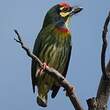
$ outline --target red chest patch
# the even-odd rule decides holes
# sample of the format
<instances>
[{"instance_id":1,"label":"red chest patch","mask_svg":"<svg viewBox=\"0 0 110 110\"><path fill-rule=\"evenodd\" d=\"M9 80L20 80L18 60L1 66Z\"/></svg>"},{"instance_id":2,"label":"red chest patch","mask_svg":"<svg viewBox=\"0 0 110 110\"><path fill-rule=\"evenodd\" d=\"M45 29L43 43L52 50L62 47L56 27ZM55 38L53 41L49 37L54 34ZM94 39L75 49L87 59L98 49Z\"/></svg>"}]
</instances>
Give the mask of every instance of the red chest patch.
<instances>
[{"instance_id":1,"label":"red chest patch","mask_svg":"<svg viewBox=\"0 0 110 110\"><path fill-rule=\"evenodd\" d=\"M66 33L67 33L70 31L66 28L60 27L56 28L58 29L58 31Z\"/></svg>"}]
</instances>

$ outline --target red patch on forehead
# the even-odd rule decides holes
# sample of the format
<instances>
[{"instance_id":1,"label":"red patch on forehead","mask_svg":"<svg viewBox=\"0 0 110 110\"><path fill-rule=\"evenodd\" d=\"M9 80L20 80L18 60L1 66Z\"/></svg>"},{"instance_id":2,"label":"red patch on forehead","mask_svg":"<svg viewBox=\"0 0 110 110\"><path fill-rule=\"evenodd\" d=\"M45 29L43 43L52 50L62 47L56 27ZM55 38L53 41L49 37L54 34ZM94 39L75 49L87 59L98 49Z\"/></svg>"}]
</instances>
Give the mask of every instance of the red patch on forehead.
<instances>
[{"instance_id":1,"label":"red patch on forehead","mask_svg":"<svg viewBox=\"0 0 110 110\"><path fill-rule=\"evenodd\" d=\"M63 2L59 4L60 6L66 8L71 7L70 4Z\"/></svg>"}]
</instances>

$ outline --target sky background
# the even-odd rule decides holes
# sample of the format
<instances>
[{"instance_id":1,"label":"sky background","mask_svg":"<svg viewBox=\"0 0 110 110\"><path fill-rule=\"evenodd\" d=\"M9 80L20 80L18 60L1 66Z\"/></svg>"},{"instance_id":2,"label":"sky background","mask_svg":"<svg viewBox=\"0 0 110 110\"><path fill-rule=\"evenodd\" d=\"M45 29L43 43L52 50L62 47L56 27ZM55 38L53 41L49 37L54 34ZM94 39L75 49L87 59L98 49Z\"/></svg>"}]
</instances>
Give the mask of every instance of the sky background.
<instances>
[{"instance_id":1,"label":"sky background","mask_svg":"<svg viewBox=\"0 0 110 110\"><path fill-rule=\"evenodd\" d=\"M67 110L72 110L73 108L70 102L67 96L66 98L62 88L55 99L51 99L49 93L48 108L43 108L39 107L36 103L36 94L33 94L31 82L31 60L21 48L14 40L16 36L13 30L14 29L18 30L27 46L31 49L33 48L34 42L41 28L43 21L45 15L49 8L58 3L64 0L0 0L0 110L54 110L58 109ZM71 5L75 5L85 8L82 12L75 16L74 15L71 22L72 42L73 47L71 59L68 72L67 78L76 88L76 92L84 108L87 110L86 99L96 96L96 93L101 75L100 56L102 42L101 37L103 25L106 17L110 8L110 0L67 0ZM110 44L107 53L107 59L110 59ZM109 45L110 43L110 25L109 28L109 33L108 31L109 39ZM108 106L110 110L110 100Z\"/></svg>"}]
</instances>

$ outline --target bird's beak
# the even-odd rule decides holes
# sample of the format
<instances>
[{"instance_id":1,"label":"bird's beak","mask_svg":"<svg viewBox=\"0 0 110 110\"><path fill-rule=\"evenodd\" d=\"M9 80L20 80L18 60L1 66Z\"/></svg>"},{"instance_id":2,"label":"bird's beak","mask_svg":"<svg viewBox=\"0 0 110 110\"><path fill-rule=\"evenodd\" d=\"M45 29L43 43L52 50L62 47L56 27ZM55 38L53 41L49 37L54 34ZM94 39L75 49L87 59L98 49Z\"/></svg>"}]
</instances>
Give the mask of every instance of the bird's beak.
<instances>
[{"instance_id":1,"label":"bird's beak","mask_svg":"<svg viewBox=\"0 0 110 110\"><path fill-rule=\"evenodd\" d=\"M74 7L72 7L72 11L70 12L70 16L74 15L78 13L84 9L76 6Z\"/></svg>"}]
</instances>

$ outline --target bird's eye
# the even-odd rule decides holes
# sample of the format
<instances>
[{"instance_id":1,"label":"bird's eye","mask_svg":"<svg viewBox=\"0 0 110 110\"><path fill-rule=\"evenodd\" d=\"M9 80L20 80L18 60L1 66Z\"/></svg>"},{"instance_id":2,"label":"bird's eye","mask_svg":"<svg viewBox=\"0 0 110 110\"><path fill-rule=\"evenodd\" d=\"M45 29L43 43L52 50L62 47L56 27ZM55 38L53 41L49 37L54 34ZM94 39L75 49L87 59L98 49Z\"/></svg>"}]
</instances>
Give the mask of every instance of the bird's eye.
<instances>
[{"instance_id":1,"label":"bird's eye","mask_svg":"<svg viewBox=\"0 0 110 110\"><path fill-rule=\"evenodd\" d=\"M68 8L64 8L60 11L65 12L69 12L73 9L70 7L66 7Z\"/></svg>"},{"instance_id":2,"label":"bird's eye","mask_svg":"<svg viewBox=\"0 0 110 110\"><path fill-rule=\"evenodd\" d=\"M64 18L69 15L72 10L72 7L60 7L60 16Z\"/></svg>"}]
</instances>

